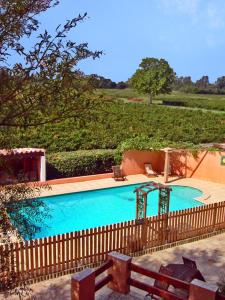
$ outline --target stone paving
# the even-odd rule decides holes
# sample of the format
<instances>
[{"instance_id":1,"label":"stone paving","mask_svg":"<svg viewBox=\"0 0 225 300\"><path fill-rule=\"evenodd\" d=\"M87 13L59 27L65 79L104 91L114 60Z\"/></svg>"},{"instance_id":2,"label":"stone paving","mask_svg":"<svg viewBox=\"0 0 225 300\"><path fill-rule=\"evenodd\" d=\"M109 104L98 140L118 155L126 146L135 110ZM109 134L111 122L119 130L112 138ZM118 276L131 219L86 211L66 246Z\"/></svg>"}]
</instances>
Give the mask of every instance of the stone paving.
<instances>
[{"instance_id":1,"label":"stone paving","mask_svg":"<svg viewBox=\"0 0 225 300\"><path fill-rule=\"evenodd\" d=\"M225 275L225 233L213 237L195 242L156 252L155 253L133 258L133 262L134 262L157 272L161 264L176 263L182 263L182 256L195 260L199 269L203 275L207 282L215 284L220 280L220 276ZM58 278L42 282L32 285L34 299L39 300L70 300L70 283L71 275L67 275ZM134 288L131 288L131 293L126 296L116 293L106 287L104 287L96 293L95 300L104 300L108 299L113 300L137 300L144 299L145 292L140 291ZM145 277L137 274L133 276L133 277L143 281L147 281ZM6 299L17 300L17 297L6 297L0 296L0 300ZM23 299L27 300L28 298ZM150 282L148 278L148 282Z\"/></svg>"},{"instance_id":2,"label":"stone paving","mask_svg":"<svg viewBox=\"0 0 225 300\"><path fill-rule=\"evenodd\" d=\"M108 178L95 180L85 181L84 182L68 183L62 184L52 185L50 190L44 190L41 195L42 196L48 196L61 194L77 192L90 190L106 188L115 187L133 184L138 183L147 182L152 179L150 179L146 176L142 174L137 174L139 175L135 175L127 176L127 180L123 181L116 181L112 178Z\"/></svg>"},{"instance_id":3,"label":"stone paving","mask_svg":"<svg viewBox=\"0 0 225 300\"><path fill-rule=\"evenodd\" d=\"M163 176L154 177L150 178L143 174L136 175L132 175L128 176L126 181L116 181L112 178L108 178L104 179L81 182L53 185L51 186L51 190L46 190L42 192L41 196L48 196L69 193L98 189L128 185L138 183L142 183L147 182L152 180L158 182L163 183ZM208 181L189 178L171 178L168 184L173 185L179 185L190 186L199 189L203 192L203 196L198 199L198 200L207 204L215 202L224 201L225 199L225 185Z\"/></svg>"}]
</instances>

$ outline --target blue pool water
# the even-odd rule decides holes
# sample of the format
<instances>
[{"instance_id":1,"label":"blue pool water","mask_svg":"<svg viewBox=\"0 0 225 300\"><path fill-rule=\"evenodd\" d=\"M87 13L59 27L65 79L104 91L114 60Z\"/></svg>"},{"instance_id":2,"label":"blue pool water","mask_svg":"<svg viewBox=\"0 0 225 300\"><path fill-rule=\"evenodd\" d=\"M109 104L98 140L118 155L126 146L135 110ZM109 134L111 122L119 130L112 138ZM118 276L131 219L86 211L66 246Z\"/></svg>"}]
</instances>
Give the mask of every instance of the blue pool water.
<instances>
[{"instance_id":1,"label":"blue pool water","mask_svg":"<svg viewBox=\"0 0 225 300\"><path fill-rule=\"evenodd\" d=\"M36 234L35 238L45 237L70 232L125 221L135 219L136 207L135 193L133 192L136 187L140 186L140 184L119 187L88 191L40 198L42 199L49 209L50 218L45 219L45 226L42 225L41 231ZM170 200L170 211L184 209L202 205L203 204L200 202L193 199L202 195L201 191L197 189L189 187L177 186L173 185ZM150 216L157 215L158 211L158 191L149 193L148 198L147 215Z\"/></svg>"}]
</instances>

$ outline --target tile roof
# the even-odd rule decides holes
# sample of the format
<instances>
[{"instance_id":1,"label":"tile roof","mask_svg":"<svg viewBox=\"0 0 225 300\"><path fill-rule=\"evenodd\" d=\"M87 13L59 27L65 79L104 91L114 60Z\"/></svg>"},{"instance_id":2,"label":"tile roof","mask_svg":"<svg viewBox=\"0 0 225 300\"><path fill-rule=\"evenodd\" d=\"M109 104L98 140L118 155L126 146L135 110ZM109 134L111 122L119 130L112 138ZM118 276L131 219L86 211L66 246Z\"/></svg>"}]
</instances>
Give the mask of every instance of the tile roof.
<instances>
[{"instance_id":1,"label":"tile roof","mask_svg":"<svg viewBox=\"0 0 225 300\"><path fill-rule=\"evenodd\" d=\"M18 148L14 149L0 149L0 156L5 156L21 154L28 154L37 153L44 154L45 152L45 150L44 149L34 148Z\"/></svg>"}]
</instances>

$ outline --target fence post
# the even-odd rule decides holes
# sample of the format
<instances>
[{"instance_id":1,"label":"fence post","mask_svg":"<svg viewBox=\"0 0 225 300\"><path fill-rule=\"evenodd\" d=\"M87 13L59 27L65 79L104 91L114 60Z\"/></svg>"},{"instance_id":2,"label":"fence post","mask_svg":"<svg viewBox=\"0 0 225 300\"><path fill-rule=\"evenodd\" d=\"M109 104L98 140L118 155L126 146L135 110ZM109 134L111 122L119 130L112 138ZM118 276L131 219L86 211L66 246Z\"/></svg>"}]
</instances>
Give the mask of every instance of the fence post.
<instances>
[{"instance_id":1,"label":"fence post","mask_svg":"<svg viewBox=\"0 0 225 300\"><path fill-rule=\"evenodd\" d=\"M148 222L147 218L144 218L141 227L142 225L141 230L141 249L145 248L143 247L146 246L147 242L147 230Z\"/></svg>"},{"instance_id":2,"label":"fence post","mask_svg":"<svg viewBox=\"0 0 225 300\"><path fill-rule=\"evenodd\" d=\"M213 232L215 229L216 222L217 212L217 203L214 203L213 208L214 206L213 219Z\"/></svg>"},{"instance_id":3,"label":"fence post","mask_svg":"<svg viewBox=\"0 0 225 300\"><path fill-rule=\"evenodd\" d=\"M168 226L169 222L169 219L168 212L162 215L162 222L163 238L163 244L169 243L168 242L169 230Z\"/></svg>"},{"instance_id":4,"label":"fence post","mask_svg":"<svg viewBox=\"0 0 225 300\"><path fill-rule=\"evenodd\" d=\"M158 234L158 238L160 245L163 245L167 243L168 241L169 232L167 231L169 230L168 227L168 215L167 213L165 214L158 215L159 223Z\"/></svg>"},{"instance_id":5,"label":"fence post","mask_svg":"<svg viewBox=\"0 0 225 300\"><path fill-rule=\"evenodd\" d=\"M216 297L218 288L216 285L207 283L199 280L198 279L194 279L190 284L189 296L188 300L200 300L198 299L216 300Z\"/></svg>"},{"instance_id":6,"label":"fence post","mask_svg":"<svg viewBox=\"0 0 225 300\"><path fill-rule=\"evenodd\" d=\"M82 271L71 276L71 300L94 300L95 296L95 272L93 269L87 268Z\"/></svg>"},{"instance_id":7,"label":"fence post","mask_svg":"<svg viewBox=\"0 0 225 300\"><path fill-rule=\"evenodd\" d=\"M119 293L126 294L130 293L130 285L128 284L128 280L131 276L131 272L130 267L132 258L126 255L121 254L116 252L112 252L108 254L108 259L113 261L113 265L108 270L108 275L112 275L112 281L108 283L108 287Z\"/></svg>"}]
</instances>

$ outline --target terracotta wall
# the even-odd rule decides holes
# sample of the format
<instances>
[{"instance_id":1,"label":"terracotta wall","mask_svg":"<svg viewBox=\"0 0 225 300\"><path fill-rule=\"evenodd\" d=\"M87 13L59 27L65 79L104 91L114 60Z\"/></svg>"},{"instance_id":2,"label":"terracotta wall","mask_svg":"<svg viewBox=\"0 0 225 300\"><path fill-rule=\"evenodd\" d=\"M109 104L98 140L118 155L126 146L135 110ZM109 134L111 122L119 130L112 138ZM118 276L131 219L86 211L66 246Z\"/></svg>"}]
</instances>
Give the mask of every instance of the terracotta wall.
<instances>
[{"instance_id":1,"label":"terracotta wall","mask_svg":"<svg viewBox=\"0 0 225 300\"><path fill-rule=\"evenodd\" d=\"M173 153L171 158L171 162L172 168L174 173L180 175L193 178L206 180L225 184L225 166L221 165L221 156L225 156L225 152L218 152L220 151L214 152L202 151L195 155L191 153L181 154L177 154Z\"/></svg>"},{"instance_id":2,"label":"terracotta wall","mask_svg":"<svg viewBox=\"0 0 225 300\"><path fill-rule=\"evenodd\" d=\"M153 170L157 172L158 173L162 172L164 168L164 159L165 155L163 152L159 151L128 151L124 153L122 164L122 169L124 173L124 175L131 175L136 174L145 173L144 164L147 163L151 163L152 165Z\"/></svg>"},{"instance_id":3,"label":"terracotta wall","mask_svg":"<svg viewBox=\"0 0 225 300\"><path fill-rule=\"evenodd\" d=\"M225 156L225 152L214 152L202 151L195 155L190 152L175 153L170 154L171 158L171 168L172 174L182 176L205 180L212 181L225 184L225 166L221 166L221 157ZM165 156L164 152L158 151L129 151L124 154L122 165L122 168L125 175L129 175L136 174L145 173L144 168L144 163L151 163L154 171L158 173L162 172L164 168L164 164Z\"/></svg>"},{"instance_id":4,"label":"terracotta wall","mask_svg":"<svg viewBox=\"0 0 225 300\"><path fill-rule=\"evenodd\" d=\"M52 185L62 184L69 183L74 183L87 181L103 179L110 178L112 178L113 174L114 173L105 173L103 174L92 175L82 176L72 177L68 178L64 178L49 180L46 181L47 184ZM39 184L43 184L43 182Z\"/></svg>"}]
</instances>

